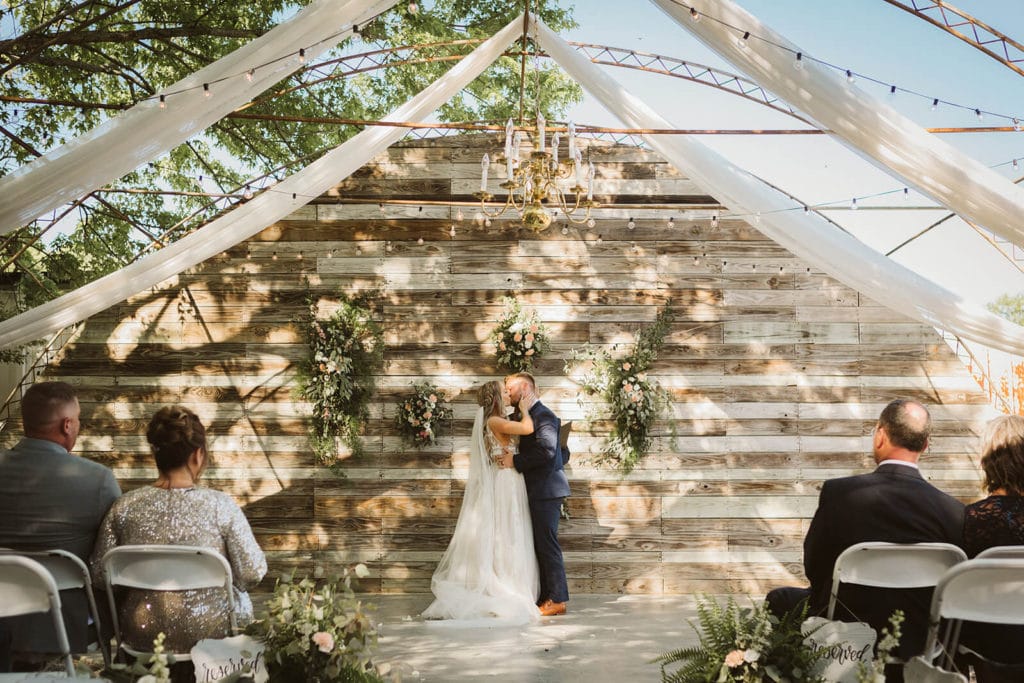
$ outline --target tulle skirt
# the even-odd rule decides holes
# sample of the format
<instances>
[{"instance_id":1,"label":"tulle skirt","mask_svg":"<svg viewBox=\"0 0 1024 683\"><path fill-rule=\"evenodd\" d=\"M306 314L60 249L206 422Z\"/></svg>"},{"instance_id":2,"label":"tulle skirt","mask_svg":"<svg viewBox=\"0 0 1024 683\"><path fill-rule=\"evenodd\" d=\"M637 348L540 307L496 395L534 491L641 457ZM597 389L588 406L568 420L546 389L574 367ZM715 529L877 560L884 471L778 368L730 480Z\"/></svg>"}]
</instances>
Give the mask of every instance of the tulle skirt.
<instances>
[{"instance_id":1,"label":"tulle skirt","mask_svg":"<svg viewBox=\"0 0 1024 683\"><path fill-rule=\"evenodd\" d=\"M468 494L463 504L453 537L432 579L431 587L435 600L422 615L429 619L452 619L456 620L497 619L504 621L525 622L540 619L536 603L539 593L539 574L534 549L525 483L521 474L512 469L499 469L493 473L493 499L486 504L475 503Z\"/></svg>"}]
</instances>

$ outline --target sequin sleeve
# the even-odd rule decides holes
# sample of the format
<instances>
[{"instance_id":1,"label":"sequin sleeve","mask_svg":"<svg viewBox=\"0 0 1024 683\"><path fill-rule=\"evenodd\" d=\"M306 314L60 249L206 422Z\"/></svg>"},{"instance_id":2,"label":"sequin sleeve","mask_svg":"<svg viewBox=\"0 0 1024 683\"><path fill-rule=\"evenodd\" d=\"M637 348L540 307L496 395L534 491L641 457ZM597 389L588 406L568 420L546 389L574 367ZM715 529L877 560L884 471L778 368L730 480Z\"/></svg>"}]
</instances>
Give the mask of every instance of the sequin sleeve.
<instances>
[{"instance_id":1,"label":"sequin sleeve","mask_svg":"<svg viewBox=\"0 0 1024 683\"><path fill-rule=\"evenodd\" d=\"M102 563L104 555L119 544L115 526L119 505L116 500L108 510L98 530L94 547L90 560L90 571L94 586L102 586L104 582L104 573Z\"/></svg>"},{"instance_id":2,"label":"sequin sleeve","mask_svg":"<svg viewBox=\"0 0 1024 683\"><path fill-rule=\"evenodd\" d=\"M225 503L226 521L223 532L228 558L232 568L234 585L244 591L260 582L267 572L267 564L264 552L259 546L248 522L240 508L228 498Z\"/></svg>"}]
</instances>

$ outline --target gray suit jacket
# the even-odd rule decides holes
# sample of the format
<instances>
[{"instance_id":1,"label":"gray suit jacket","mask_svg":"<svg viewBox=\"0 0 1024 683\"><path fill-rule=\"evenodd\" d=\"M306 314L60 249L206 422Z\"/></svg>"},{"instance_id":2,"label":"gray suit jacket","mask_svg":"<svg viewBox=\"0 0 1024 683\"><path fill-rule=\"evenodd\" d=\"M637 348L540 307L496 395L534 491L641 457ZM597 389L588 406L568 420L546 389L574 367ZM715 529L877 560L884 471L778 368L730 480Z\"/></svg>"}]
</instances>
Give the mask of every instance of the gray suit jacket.
<instances>
[{"instance_id":1,"label":"gray suit jacket","mask_svg":"<svg viewBox=\"0 0 1024 683\"><path fill-rule=\"evenodd\" d=\"M0 453L0 546L26 551L60 549L71 552L88 564L99 526L111 504L120 496L120 489L110 468L70 454L58 444L41 439L25 438L10 450ZM11 648L17 652L57 652L52 625L43 614L0 620L0 642L5 628L13 637ZM87 603L81 591L62 591L61 599L72 652L82 652L87 644Z\"/></svg>"}]
</instances>

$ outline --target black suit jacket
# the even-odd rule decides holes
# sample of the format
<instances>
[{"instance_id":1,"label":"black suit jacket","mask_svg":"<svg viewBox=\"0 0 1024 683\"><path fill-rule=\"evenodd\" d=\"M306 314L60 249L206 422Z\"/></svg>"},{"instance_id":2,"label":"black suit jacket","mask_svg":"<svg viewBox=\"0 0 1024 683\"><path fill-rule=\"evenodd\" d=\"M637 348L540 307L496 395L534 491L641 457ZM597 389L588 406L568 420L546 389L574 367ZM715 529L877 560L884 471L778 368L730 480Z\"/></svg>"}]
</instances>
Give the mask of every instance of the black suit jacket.
<instances>
[{"instance_id":1,"label":"black suit jacket","mask_svg":"<svg viewBox=\"0 0 1024 683\"><path fill-rule=\"evenodd\" d=\"M899 543L944 542L962 546L963 504L925 481L917 469L897 464L879 466L873 473L826 481L822 488L817 509L804 542L804 560L805 572L811 584L810 608L812 613L824 613L827 607L834 564L839 554L848 547L861 542L878 541ZM879 631L888 625L888 619L893 610L902 609L906 616L899 653L903 657L920 654L924 644L932 589L894 590L842 584L835 616L840 619L865 621Z\"/></svg>"},{"instance_id":2,"label":"black suit jacket","mask_svg":"<svg viewBox=\"0 0 1024 683\"><path fill-rule=\"evenodd\" d=\"M547 500L567 497L570 492L568 481L563 466L568 454L563 454L559 445L560 419L538 400L529 410L534 426L533 434L520 436L519 451L514 457L514 467L524 475L529 500Z\"/></svg>"}]
</instances>

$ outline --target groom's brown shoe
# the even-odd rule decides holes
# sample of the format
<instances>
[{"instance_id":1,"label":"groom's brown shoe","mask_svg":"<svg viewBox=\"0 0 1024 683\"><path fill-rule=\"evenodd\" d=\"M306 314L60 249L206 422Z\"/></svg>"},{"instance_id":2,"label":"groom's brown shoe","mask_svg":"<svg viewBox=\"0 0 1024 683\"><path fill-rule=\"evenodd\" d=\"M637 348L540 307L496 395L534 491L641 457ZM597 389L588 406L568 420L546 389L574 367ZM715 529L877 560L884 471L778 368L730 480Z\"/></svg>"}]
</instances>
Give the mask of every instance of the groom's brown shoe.
<instances>
[{"instance_id":1,"label":"groom's brown shoe","mask_svg":"<svg viewBox=\"0 0 1024 683\"><path fill-rule=\"evenodd\" d=\"M546 617L551 616L562 615L566 613L567 609L565 602L557 603L550 600L547 600L539 606L540 615Z\"/></svg>"}]
</instances>

